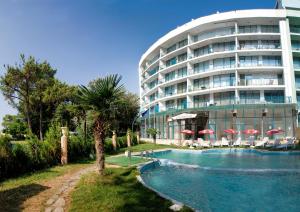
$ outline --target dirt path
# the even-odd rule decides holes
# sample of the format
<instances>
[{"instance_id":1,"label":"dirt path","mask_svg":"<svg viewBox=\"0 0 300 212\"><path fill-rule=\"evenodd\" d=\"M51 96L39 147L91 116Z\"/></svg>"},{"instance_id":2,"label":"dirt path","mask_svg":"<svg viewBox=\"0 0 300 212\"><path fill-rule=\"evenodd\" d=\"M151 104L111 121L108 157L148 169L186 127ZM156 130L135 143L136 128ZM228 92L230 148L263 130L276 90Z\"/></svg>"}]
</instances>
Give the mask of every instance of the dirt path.
<instances>
[{"instance_id":1,"label":"dirt path","mask_svg":"<svg viewBox=\"0 0 300 212\"><path fill-rule=\"evenodd\" d=\"M27 199L22 205L22 211L30 212L47 211L67 211L70 201L70 195L69 197L70 192L83 174L93 171L96 169L94 164L88 166L83 168L81 167L73 170L63 175L50 180L45 181L39 184L49 188Z\"/></svg>"},{"instance_id":2,"label":"dirt path","mask_svg":"<svg viewBox=\"0 0 300 212\"><path fill-rule=\"evenodd\" d=\"M68 211L70 205L71 199L70 195L75 186L83 175L96 170L95 164L93 164L83 168L78 168L71 171L66 174L44 182L40 183L41 185L50 188L36 195L29 198L24 202L22 206L23 210L21 211L32 212L44 211L47 212L57 212ZM120 166L106 164L106 167L118 167Z\"/></svg>"}]
</instances>

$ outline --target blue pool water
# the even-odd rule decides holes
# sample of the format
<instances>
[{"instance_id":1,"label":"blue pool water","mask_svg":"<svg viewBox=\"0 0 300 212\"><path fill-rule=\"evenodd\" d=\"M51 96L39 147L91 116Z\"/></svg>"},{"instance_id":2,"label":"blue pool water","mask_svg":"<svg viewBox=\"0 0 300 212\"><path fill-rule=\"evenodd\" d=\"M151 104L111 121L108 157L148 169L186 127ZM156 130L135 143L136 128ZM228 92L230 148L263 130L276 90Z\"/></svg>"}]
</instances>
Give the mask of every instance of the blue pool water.
<instances>
[{"instance_id":1,"label":"blue pool water","mask_svg":"<svg viewBox=\"0 0 300 212\"><path fill-rule=\"evenodd\" d=\"M233 151L227 150L187 151L172 150L153 154L153 157L162 159L159 165L153 166L143 169L141 175L145 183L159 192L198 210L205 211L293 211L300 211L300 154L272 153L263 153L253 150L241 150Z\"/></svg>"}]
</instances>

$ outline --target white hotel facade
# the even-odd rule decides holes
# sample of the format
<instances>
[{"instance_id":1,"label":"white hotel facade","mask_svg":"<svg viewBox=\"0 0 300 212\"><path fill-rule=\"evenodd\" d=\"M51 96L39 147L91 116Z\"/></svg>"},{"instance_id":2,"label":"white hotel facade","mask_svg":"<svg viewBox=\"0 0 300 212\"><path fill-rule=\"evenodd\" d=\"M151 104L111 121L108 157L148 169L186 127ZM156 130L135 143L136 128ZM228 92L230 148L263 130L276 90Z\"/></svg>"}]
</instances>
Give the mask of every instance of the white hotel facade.
<instances>
[{"instance_id":1,"label":"white hotel facade","mask_svg":"<svg viewBox=\"0 0 300 212\"><path fill-rule=\"evenodd\" d=\"M149 128L155 128L159 130L158 141L167 143L185 139L180 130L189 129L197 132L203 129L213 129L215 133L213 137L220 140L223 135L225 129L233 128L240 132L238 136L244 137L241 131L245 129L256 129L260 131L260 136L264 136L267 130L275 128L283 129L286 136L294 136L298 123L298 105L300 98L300 0L277 1L275 9L242 10L215 14L199 18L175 29L159 39L142 55L139 65L140 103L141 112L149 110L141 119L141 127L142 139L150 138L145 131ZM189 114L186 118L182 119L177 116L183 113Z\"/></svg>"}]
</instances>

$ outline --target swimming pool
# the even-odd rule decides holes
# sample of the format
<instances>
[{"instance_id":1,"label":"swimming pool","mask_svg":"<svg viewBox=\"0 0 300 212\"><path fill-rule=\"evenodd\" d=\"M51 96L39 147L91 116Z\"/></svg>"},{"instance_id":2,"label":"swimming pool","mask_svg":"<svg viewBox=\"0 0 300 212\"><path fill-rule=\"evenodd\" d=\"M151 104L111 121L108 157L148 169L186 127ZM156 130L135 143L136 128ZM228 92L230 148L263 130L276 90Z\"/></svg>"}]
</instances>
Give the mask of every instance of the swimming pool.
<instances>
[{"instance_id":1,"label":"swimming pool","mask_svg":"<svg viewBox=\"0 0 300 212\"><path fill-rule=\"evenodd\" d=\"M300 211L300 154L296 153L262 152L254 150L230 149L223 150L190 151L178 150L172 150L153 153L152 157L160 158L160 163L149 164L141 168L141 177L146 185L173 199L183 203L197 210L208 211Z\"/></svg>"}]
</instances>

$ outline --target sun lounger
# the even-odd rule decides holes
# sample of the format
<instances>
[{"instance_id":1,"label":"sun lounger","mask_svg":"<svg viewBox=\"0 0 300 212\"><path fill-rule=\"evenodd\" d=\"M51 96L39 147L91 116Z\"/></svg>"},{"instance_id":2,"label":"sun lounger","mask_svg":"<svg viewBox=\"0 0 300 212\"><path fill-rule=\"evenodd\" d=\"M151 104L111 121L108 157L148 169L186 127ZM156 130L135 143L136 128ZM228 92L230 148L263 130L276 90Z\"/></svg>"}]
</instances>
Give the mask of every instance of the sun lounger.
<instances>
[{"instance_id":1,"label":"sun lounger","mask_svg":"<svg viewBox=\"0 0 300 212\"><path fill-rule=\"evenodd\" d=\"M256 147L263 147L268 143L269 139L268 137L264 137L262 141L258 141L255 146Z\"/></svg>"},{"instance_id":2,"label":"sun lounger","mask_svg":"<svg viewBox=\"0 0 300 212\"><path fill-rule=\"evenodd\" d=\"M241 138L239 137L233 144L233 146L240 146L241 144Z\"/></svg>"},{"instance_id":3,"label":"sun lounger","mask_svg":"<svg viewBox=\"0 0 300 212\"><path fill-rule=\"evenodd\" d=\"M212 146L215 147L220 147L221 146L221 142L220 141L216 141L212 143Z\"/></svg>"},{"instance_id":4,"label":"sun lounger","mask_svg":"<svg viewBox=\"0 0 300 212\"><path fill-rule=\"evenodd\" d=\"M241 144L243 146L251 146L251 143L250 142L245 140L246 141L242 141Z\"/></svg>"},{"instance_id":5,"label":"sun lounger","mask_svg":"<svg viewBox=\"0 0 300 212\"><path fill-rule=\"evenodd\" d=\"M269 141L265 147L270 148L276 147L276 146L280 145L280 140L282 139L277 138L274 140Z\"/></svg>"},{"instance_id":6,"label":"sun lounger","mask_svg":"<svg viewBox=\"0 0 300 212\"><path fill-rule=\"evenodd\" d=\"M200 138L202 141L200 141L200 146L203 147L210 147L210 141L204 141L204 140ZM198 140L199 142L199 139Z\"/></svg>"},{"instance_id":7,"label":"sun lounger","mask_svg":"<svg viewBox=\"0 0 300 212\"><path fill-rule=\"evenodd\" d=\"M229 146L229 141L224 137L222 137L221 144L221 146Z\"/></svg>"},{"instance_id":8,"label":"sun lounger","mask_svg":"<svg viewBox=\"0 0 300 212\"><path fill-rule=\"evenodd\" d=\"M285 142L281 143L275 147L278 149L285 149L283 148L287 149L289 147L295 146L294 145L294 139L292 138L287 138L287 140Z\"/></svg>"}]
</instances>

